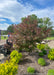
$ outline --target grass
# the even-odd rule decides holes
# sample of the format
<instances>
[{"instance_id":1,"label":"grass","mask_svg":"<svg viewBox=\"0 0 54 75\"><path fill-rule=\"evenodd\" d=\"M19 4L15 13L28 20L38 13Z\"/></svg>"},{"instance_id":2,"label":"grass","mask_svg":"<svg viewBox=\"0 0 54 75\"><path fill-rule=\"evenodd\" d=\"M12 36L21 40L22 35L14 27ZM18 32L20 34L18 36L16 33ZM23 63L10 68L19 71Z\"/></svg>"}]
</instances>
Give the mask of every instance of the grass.
<instances>
[{"instance_id":1,"label":"grass","mask_svg":"<svg viewBox=\"0 0 54 75\"><path fill-rule=\"evenodd\" d=\"M48 37L44 40L54 40L54 37ZM6 36L7 37L1 36L1 40L5 40L9 38Z\"/></svg>"},{"instance_id":2,"label":"grass","mask_svg":"<svg viewBox=\"0 0 54 75\"><path fill-rule=\"evenodd\" d=\"M9 38L7 36L3 37L5 36L1 36L1 40L5 40Z\"/></svg>"},{"instance_id":3,"label":"grass","mask_svg":"<svg viewBox=\"0 0 54 75\"><path fill-rule=\"evenodd\" d=\"M47 37L46 40L54 40L54 37Z\"/></svg>"},{"instance_id":4,"label":"grass","mask_svg":"<svg viewBox=\"0 0 54 75\"><path fill-rule=\"evenodd\" d=\"M47 37L47 40L53 40L54 38L54 37Z\"/></svg>"}]
</instances>

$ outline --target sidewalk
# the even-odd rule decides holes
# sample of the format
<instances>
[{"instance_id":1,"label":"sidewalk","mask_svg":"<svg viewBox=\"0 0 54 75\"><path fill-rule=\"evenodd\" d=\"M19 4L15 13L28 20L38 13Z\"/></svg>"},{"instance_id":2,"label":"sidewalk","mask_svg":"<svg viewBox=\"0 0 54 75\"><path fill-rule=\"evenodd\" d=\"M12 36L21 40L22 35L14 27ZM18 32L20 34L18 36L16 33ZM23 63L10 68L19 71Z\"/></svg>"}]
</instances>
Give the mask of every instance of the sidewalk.
<instances>
[{"instance_id":1,"label":"sidewalk","mask_svg":"<svg viewBox=\"0 0 54 75\"><path fill-rule=\"evenodd\" d=\"M6 44L6 40L0 40L0 45L2 45Z\"/></svg>"},{"instance_id":2,"label":"sidewalk","mask_svg":"<svg viewBox=\"0 0 54 75\"><path fill-rule=\"evenodd\" d=\"M4 55L5 54L0 53L0 62L3 63L4 63L4 62L6 58ZM6 40L0 40L0 45L4 45L6 42Z\"/></svg>"}]
</instances>

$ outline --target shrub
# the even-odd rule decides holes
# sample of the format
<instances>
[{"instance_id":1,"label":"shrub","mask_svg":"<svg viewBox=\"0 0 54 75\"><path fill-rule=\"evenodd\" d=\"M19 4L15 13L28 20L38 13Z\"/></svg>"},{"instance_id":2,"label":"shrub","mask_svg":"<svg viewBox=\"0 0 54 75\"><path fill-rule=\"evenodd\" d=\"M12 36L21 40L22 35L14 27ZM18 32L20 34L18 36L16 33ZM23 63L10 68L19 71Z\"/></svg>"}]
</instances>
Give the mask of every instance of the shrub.
<instances>
[{"instance_id":1,"label":"shrub","mask_svg":"<svg viewBox=\"0 0 54 75\"><path fill-rule=\"evenodd\" d=\"M49 44L45 44L45 49L49 49L51 48L47 45Z\"/></svg>"},{"instance_id":2,"label":"shrub","mask_svg":"<svg viewBox=\"0 0 54 75\"><path fill-rule=\"evenodd\" d=\"M17 64L22 56L22 54L21 53L17 53L19 52L15 50L12 52L11 51L10 57L10 61L9 62L7 61L3 64L4 63L1 64L0 62L0 75L16 75L18 67L18 65Z\"/></svg>"},{"instance_id":3,"label":"shrub","mask_svg":"<svg viewBox=\"0 0 54 75\"><path fill-rule=\"evenodd\" d=\"M14 32L13 36L14 34L13 38L17 48L19 49L17 50L22 50L29 51L30 52L36 48L36 42L39 42L40 43L44 38L48 36L48 34L50 31L50 29L48 29L45 27L40 28L38 25L37 18L37 16L35 16L35 20L32 14L31 16L26 17L20 24L16 25L14 25Z\"/></svg>"},{"instance_id":4,"label":"shrub","mask_svg":"<svg viewBox=\"0 0 54 75\"><path fill-rule=\"evenodd\" d=\"M47 45L49 44L37 44L37 48L41 50L48 49L49 49L51 48Z\"/></svg>"},{"instance_id":5,"label":"shrub","mask_svg":"<svg viewBox=\"0 0 54 75\"><path fill-rule=\"evenodd\" d=\"M0 75L16 75L18 67L18 65L16 64L14 65L13 63L6 61L6 63L2 64L4 63L0 64Z\"/></svg>"},{"instance_id":6,"label":"shrub","mask_svg":"<svg viewBox=\"0 0 54 75\"><path fill-rule=\"evenodd\" d=\"M36 53L39 53L38 49L37 51L36 49Z\"/></svg>"},{"instance_id":7,"label":"shrub","mask_svg":"<svg viewBox=\"0 0 54 75\"><path fill-rule=\"evenodd\" d=\"M48 51L44 50L41 52L46 55L48 53L46 52Z\"/></svg>"},{"instance_id":8,"label":"shrub","mask_svg":"<svg viewBox=\"0 0 54 75\"><path fill-rule=\"evenodd\" d=\"M15 63L19 63L20 59L22 58L22 54L21 53L17 53L19 52L15 50L11 52L10 57L11 61Z\"/></svg>"},{"instance_id":9,"label":"shrub","mask_svg":"<svg viewBox=\"0 0 54 75\"><path fill-rule=\"evenodd\" d=\"M45 45L43 44L37 44L37 48L41 50L44 50L45 49Z\"/></svg>"},{"instance_id":10,"label":"shrub","mask_svg":"<svg viewBox=\"0 0 54 75\"><path fill-rule=\"evenodd\" d=\"M32 74L33 73L35 72L35 69L31 67L28 67L27 70L27 72Z\"/></svg>"},{"instance_id":11,"label":"shrub","mask_svg":"<svg viewBox=\"0 0 54 75\"><path fill-rule=\"evenodd\" d=\"M40 44L37 44L37 48L40 49Z\"/></svg>"},{"instance_id":12,"label":"shrub","mask_svg":"<svg viewBox=\"0 0 54 75\"><path fill-rule=\"evenodd\" d=\"M54 60L54 49L51 49L49 52L48 57L50 60Z\"/></svg>"},{"instance_id":13,"label":"shrub","mask_svg":"<svg viewBox=\"0 0 54 75\"><path fill-rule=\"evenodd\" d=\"M39 52L39 56L44 56L43 52Z\"/></svg>"},{"instance_id":14,"label":"shrub","mask_svg":"<svg viewBox=\"0 0 54 75\"><path fill-rule=\"evenodd\" d=\"M54 69L49 69L47 75L54 75Z\"/></svg>"},{"instance_id":15,"label":"shrub","mask_svg":"<svg viewBox=\"0 0 54 75\"><path fill-rule=\"evenodd\" d=\"M38 64L42 65L40 66L45 66L46 64L45 60L43 58L39 58L38 60Z\"/></svg>"}]
</instances>

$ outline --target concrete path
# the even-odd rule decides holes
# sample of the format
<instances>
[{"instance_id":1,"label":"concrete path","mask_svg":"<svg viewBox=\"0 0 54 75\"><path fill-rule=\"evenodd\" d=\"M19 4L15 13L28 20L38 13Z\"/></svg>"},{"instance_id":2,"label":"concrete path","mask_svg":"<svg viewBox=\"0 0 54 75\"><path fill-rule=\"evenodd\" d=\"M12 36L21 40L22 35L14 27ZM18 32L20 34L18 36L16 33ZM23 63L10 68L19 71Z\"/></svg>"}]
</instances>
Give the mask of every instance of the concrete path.
<instances>
[{"instance_id":1,"label":"concrete path","mask_svg":"<svg viewBox=\"0 0 54 75\"><path fill-rule=\"evenodd\" d=\"M0 45L2 45L6 44L6 40L0 40Z\"/></svg>"},{"instance_id":2,"label":"concrete path","mask_svg":"<svg viewBox=\"0 0 54 75\"><path fill-rule=\"evenodd\" d=\"M5 56L3 55L5 54L0 53L0 63L4 63L4 61L5 61L7 57Z\"/></svg>"},{"instance_id":3,"label":"concrete path","mask_svg":"<svg viewBox=\"0 0 54 75\"><path fill-rule=\"evenodd\" d=\"M6 61L6 55L5 57L3 53L0 53L0 62L3 63L4 63L5 59ZM2 45L6 44L6 40L0 40L0 45Z\"/></svg>"},{"instance_id":4,"label":"concrete path","mask_svg":"<svg viewBox=\"0 0 54 75\"><path fill-rule=\"evenodd\" d=\"M54 40L51 40L51 41L46 44L48 44L50 48L54 48Z\"/></svg>"}]
</instances>

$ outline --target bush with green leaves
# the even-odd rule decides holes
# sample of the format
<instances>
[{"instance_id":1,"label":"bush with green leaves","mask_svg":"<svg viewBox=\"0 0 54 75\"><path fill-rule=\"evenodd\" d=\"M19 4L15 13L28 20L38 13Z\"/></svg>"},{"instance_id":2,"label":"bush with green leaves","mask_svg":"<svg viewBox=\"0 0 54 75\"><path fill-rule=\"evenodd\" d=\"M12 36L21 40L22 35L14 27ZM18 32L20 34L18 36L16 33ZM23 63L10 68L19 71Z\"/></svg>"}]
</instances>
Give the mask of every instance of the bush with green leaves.
<instances>
[{"instance_id":1,"label":"bush with green leaves","mask_svg":"<svg viewBox=\"0 0 54 75\"><path fill-rule=\"evenodd\" d=\"M54 49L51 49L49 52L48 57L50 60L54 60Z\"/></svg>"},{"instance_id":2,"label":"bush with green leaves","mask_svg":"<svg viewBox=\"0 0 54 75\"><path fill-rule=\"evenodd\" d=\"M45 45L43 44L37 44L37 48L40 50L44 50L45 49Z\"/></svg>"},{"instance_id":3,"label":"bush with green leaves","mask_svg":"<svg viewBox=\"0 0 54 75\"><path fill-rule=\"evenodd\" d=\"M19 52L15 50L13 51L12 51L10 55L10 59L9 62L7 61L3 64L4 63L1 64L0 62L0 75L16 75L18 69L18 65L17 64L22 56L22 54L21 53L17 53Z\"/></svg>"},{"instance_id":4,"label":"bush with green leaves","mask_svg":"<svg viewBox=\"0 0 54 75\"><path fill-rule=\"evenodd\" d=\"M45 55L48 53L46 52L48 51L44 50L41 52Z\"/></svg>"},{"instance_id":5,"label":"bush with green leaves","mask_svg":"<svg viewBox=\"0 0 54 75\"><path fill-rule=\"evenodd\" d=\"M15 63L19 63L20 59L22 58L22 54L17 51L18 50L13 50L10 55L10 57L11 61Z\"/></svg>"},{"instance_id":6,"label":"bush with green leaves","mask_svg":"<svg viewBox=\"0 0 54 75\"><path fill-rule=\"evenodd\" d=\"M39 53L38 49L37 51L36 49L36 53Z\"/></svg>"},{"instance_id":7,"label":"bush with green leaves","mask_svg":"<svg viewBox=\"0 0 54 75\"><path fill-rule=\"evenodd\" d=\"M18 69L18 65L17 64L22 57L22 54L21 53L17 53L19 52L15 50L13 51L12 51L10 55L10 59L9 62L7 61L3 64L4 63L1 64L0 62L0 75L16 75Z\"/></svg>"},{"instance_id":8,"label":"bush with green leaves","mask_svg":"<svg viewBox=\"0 0 54 75\"><path fill-rule=\"evenodd\" d=\"M44 56L43 52L39 52L39 56Z\"/></svg>"},{"instance_id":9,"label":"bush with green leaves","mask_svg":"<svg viewBox=\"0 0 54 75\"><path fill-rule=\"evenodd\" d=\"M27 72L31 74L35 73L35 69L32 67L28 67L27 70Z\"/></svg>"},{"instance_id":10,"label":"bush with green leaves","mask_svg":"<svg viewBox=\"0 0 54 75\"><path fill-rule=\"evenodd\" d=\"M38 60L38 64L42 65L40 66L45 66L46 64L45 60L43 58L39 58Z\"/></svg>"},{"instance_id":11,"label":"bush with green leaves","mask_svg":"<svg viewBox=\"0 0 54 75\"><path fill-rule=\"evenodd\" d=\"M49 69L47 75L54 75L54 69Z\"/></svg>"},{"instance_id":12,"label":"bush with green leaves","mask_svg":"<svg viewBox=\"0 0 54 75\"><path fill-rule=\"evenodd\" d=\"M47 45L49 44L45 44L45 49L49 49L51 48Z\"/></svg>"},{"instance_id":13,"label":"bush with green leaves","mask_svg":"<svg viewBox=\"0 0 54 75\"><path fill-rule=\"evenodd\" d=\"M50 49L51 48L47 45L49 44L37 44L37 48L40 50Z\"/></svg>"},{"instance_id":14,"label":"bush with green leaves","mask_svg":"<svg viewBox=\"0 0 54 75\"><path fill-rule=\"evenodd\" d=\"M16 75L18 67L18 65L7 61L3 64L4 63L1 64L0 62L0 75Z\"/></svg>"}]
</instances>

